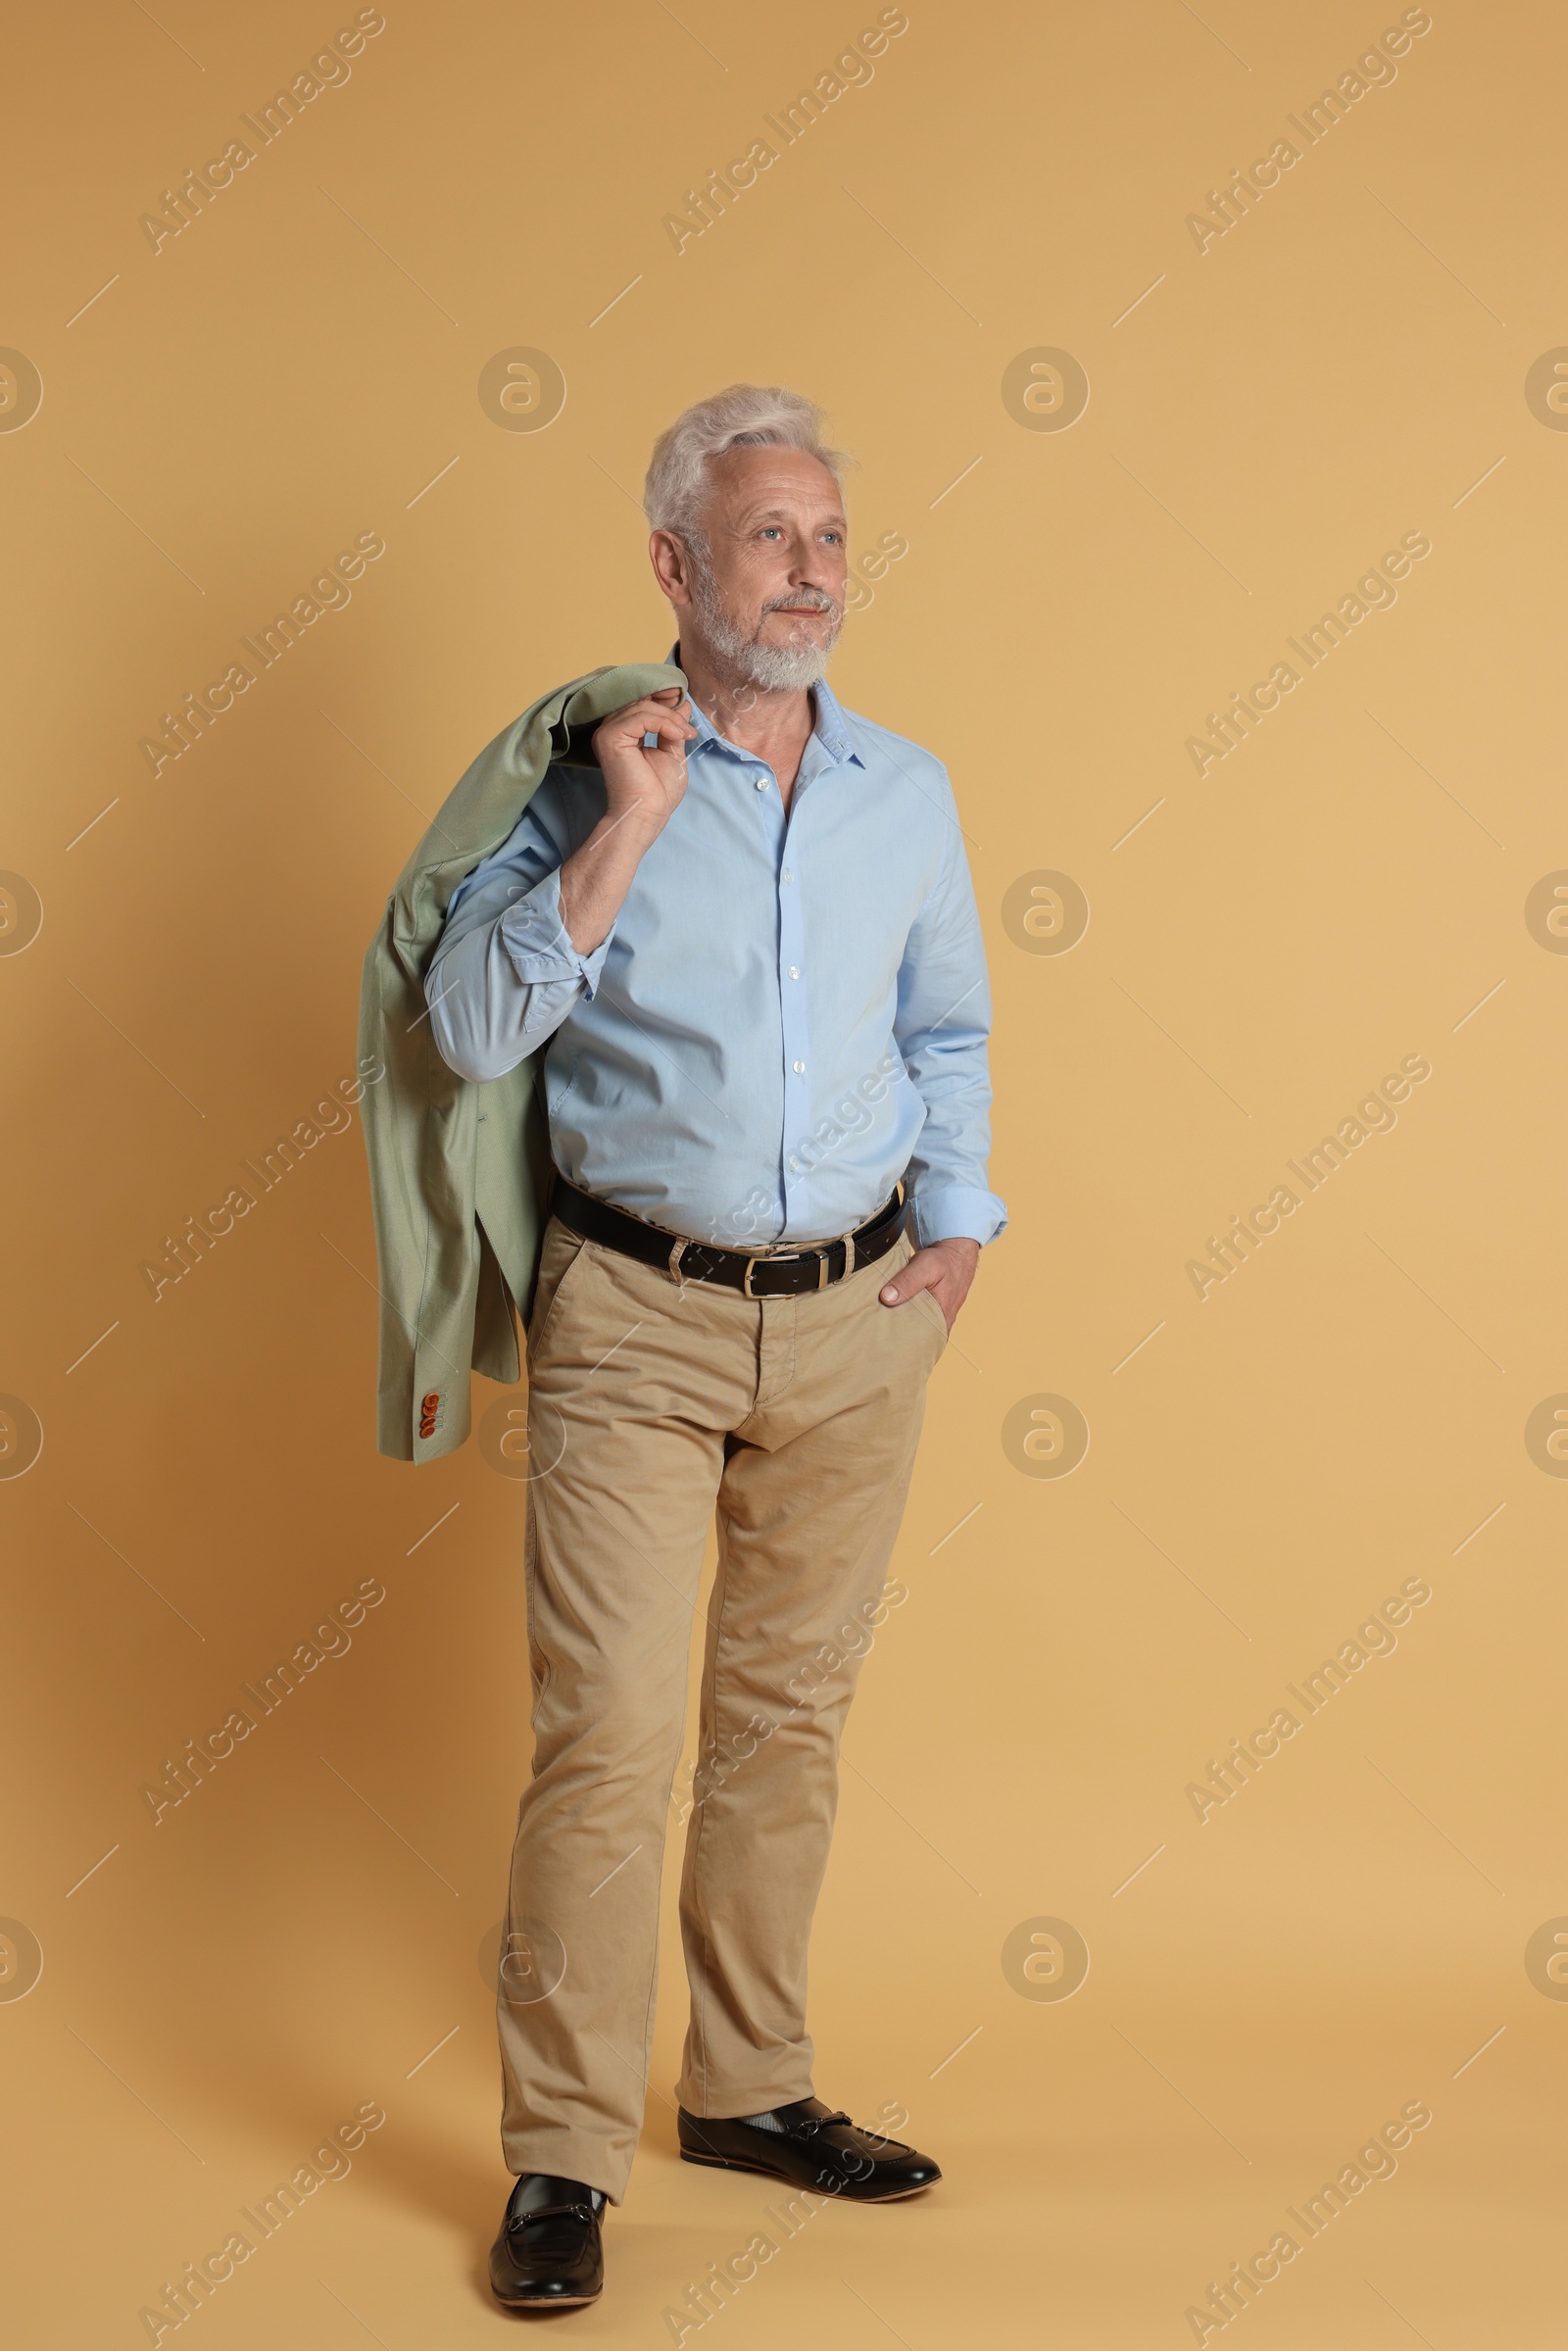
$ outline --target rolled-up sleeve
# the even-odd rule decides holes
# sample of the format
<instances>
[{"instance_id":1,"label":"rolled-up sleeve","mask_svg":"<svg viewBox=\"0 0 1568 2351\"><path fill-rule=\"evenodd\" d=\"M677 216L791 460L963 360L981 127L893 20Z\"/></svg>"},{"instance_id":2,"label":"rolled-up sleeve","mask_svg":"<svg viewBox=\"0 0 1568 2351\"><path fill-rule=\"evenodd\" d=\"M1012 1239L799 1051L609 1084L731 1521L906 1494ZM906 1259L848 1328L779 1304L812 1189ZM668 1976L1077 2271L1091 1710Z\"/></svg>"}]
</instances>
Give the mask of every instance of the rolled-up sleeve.
<instances>
[{"instance_id":1,"label":"rolled-up sleeve","mask_svg":"<svg viewBox=\"0 0 1568 2351\"><path fill-rule=\"evenodd\" d=\"M577 953L561 918L560 866L569 846L536 799L508 842L466 877L452 901L440 941L425 977L425 994L437 1048L450 1067L466 1080L480 1082L503 1075L545 1043L580 1000L595 995L614 934L613 928L588 956Z\"/></svg>"},{"instance_id":2,"label":"rolled-up sleeve","mask_svg":"<svg viewBox=\"0 0 1568 2351\"><path fill-rule=\"evenodd\" d=\"M909 935L899 978L895 1040L927 1114L908 1167L916 1239L920 1247L956 1237L986 1244L1007 1224L1005 1204L988 1186L991 1089L987 1049L991 1020L989 981L973 889L955 813L949 827L941 873Z\"/></svg>"}]
</instances>

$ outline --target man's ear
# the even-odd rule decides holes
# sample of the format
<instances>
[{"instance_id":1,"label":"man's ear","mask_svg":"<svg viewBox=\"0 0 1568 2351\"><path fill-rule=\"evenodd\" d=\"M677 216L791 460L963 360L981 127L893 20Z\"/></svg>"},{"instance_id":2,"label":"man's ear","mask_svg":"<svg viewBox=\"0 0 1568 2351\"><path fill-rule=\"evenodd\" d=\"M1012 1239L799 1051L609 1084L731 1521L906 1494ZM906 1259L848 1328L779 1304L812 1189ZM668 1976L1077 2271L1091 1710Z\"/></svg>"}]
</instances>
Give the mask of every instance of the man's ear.
<instances>
[{"instance_id":1,"label":"man's ear","mask_svg":"<svg viewBox=\"0 0 1568 2351\"><path fill-rule=\"evenodd\" d=\"M661 592L670 604L678 607L689 606L694 602L692 587L693 564L690 550L676 533L658 528L651 535L649 543L650 559Z\"/></svg>"}]
</instances>

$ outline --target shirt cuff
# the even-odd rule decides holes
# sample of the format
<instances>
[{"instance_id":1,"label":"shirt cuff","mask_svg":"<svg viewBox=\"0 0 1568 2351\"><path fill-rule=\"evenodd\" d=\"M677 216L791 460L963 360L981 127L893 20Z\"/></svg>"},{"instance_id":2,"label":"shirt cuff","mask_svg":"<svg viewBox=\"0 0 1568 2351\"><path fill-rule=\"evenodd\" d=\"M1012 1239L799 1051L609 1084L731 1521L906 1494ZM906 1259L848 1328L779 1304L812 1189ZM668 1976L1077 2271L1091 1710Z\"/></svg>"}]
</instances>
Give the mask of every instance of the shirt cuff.
<instances>
[{"instance_id":1,"label":"shirt cuff","mask_svg":"<svg viewBox=\"0 0 1568 2351\"><path fill-rule=\"evenodd\" d=\"M595 994L614 933L613 922L604 941L586 957L575 949L561 915L559 868L553 870L503 914L499 935L519 980L528 985L557 981L569 976L581 977L590 1001Z\"/></svg>"},{"instance_id":2,"label":"shirt cuff","mask_svg":"<svg viewBox=\"0 0 1568 2351\"><path fill-rule=\"evenodd\" d=\"M979 1187L952 1186L915 1188L912 1203L916 1242L921 1247L956 1238L970 1238L983 1246L1004 1230L1008 1212L1000 1198Z\"/></svg>"}]
</instances>

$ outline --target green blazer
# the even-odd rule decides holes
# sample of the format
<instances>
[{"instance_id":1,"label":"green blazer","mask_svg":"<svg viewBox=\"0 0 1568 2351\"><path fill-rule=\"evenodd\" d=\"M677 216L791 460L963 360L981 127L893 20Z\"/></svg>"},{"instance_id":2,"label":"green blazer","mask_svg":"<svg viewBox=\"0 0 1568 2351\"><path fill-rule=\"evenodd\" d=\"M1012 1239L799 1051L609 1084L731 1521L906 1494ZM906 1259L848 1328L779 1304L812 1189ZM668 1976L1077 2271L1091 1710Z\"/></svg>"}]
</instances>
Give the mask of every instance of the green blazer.
<instances>
[{"instance_id":1,"label":"green blazer","mask_svg":"<svg viewBox=\"0 0 1568 2351\"><path fill-rule=\"evenodd\" d=\"M363 1113L377 1248L380 1307L376 1444L381 1454L417 1463L454 1451L470 1434L470 1368L506 1384L521 1376L516 1317L527 1323L553 1178L537 1052L500 1078L479 1085L460 1078L440 1057L427 1017L422 984L458 885L484 857L507 841L550 766L593 766L590 732L607 714L643 696L687 683L680 669L659 663L598 668L538 700L480 754L455 787L402 872L364 962L359 1030L361 1067L384 1063L385 1077L364 1093Z\"/></svg>"}]
</instances>

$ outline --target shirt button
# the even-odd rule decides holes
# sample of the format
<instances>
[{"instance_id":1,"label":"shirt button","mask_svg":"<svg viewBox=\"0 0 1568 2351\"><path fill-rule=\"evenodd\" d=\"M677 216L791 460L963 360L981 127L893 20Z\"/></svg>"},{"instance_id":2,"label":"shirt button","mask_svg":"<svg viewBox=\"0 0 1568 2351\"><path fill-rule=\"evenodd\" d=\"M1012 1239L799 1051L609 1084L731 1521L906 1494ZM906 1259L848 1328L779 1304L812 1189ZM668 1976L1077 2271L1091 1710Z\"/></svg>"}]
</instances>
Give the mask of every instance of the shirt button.
<instances>
[{"instance_id":1,"label":"shirt button","mask_svg":"<svg viewBox=\"0 0 1568 2351\"><path fill-rule=\"evenodd\" d=\"M799 1160L793 1156L788 1163L793 1171L799 1171Z\"/></svg>"},{"instance_id":2,"label":"shirt button","mask_svg":"<svg viewBox=\"0 0 1568 2351\"><path fill-rule=\"evenodd\" d=\"M796 1059L793 1064L793 1069L796 1074L804 1074L806 1066L803 1060Z\"/></svg>"},{"instance_id":3,"label":"shirt button","mask_svg":"<svg viewBox=\"0 0 1568 2351\"><path fill-rule=\"evenodd\" d=\"M792 980L798 980L800 975L798 967L792 965L788 967L787 976Z\"/></svg>"},{"instance_id":4,"label":"shirt button","mask_svg":"<svg viewBox=\"0 0 1568 2351\"><path fill-rule=\"evenodd\" d=\"M787 884L793 882L793 875L791 869L787 868L783 868L782 877L783 882Z\"/></svg>"},{"instance_id":5,"label":"shirt button","mask_svg":"<svg viewBox=\"0 0 1568 2351\"><path fill-rule=\"evenodd\" d=\"M756 788L760 791L766 791L768 779L765 776L760 775L755 778Z\"/></svg>"}]
</instances>

